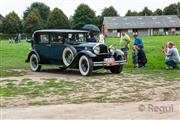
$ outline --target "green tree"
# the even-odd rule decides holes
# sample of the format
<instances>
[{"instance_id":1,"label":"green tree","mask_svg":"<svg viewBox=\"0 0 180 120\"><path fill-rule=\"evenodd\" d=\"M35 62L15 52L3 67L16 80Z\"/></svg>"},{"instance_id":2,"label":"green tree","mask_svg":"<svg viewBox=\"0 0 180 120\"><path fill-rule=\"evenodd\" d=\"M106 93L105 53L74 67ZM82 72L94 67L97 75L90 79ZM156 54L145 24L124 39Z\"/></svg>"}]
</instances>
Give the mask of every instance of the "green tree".
<instances>
[{"instance_id":1,"label":"green tree","mask_svg":"<svg viewBox=\"0 0 180 120\"><path fill-rule=\"evenodd\" d=\"M4 18L0 13L0 20L2 20Z\"/></svg>"},{"instance_id":2,"label":"green tree","mask_svg":"<svg viewBox=\"0 0 180 120\"><path fill-rule=\"evenodd\" d=\"M21 32L22 24L21 26L21 21L18 15L13 11L11 12L7 15L5 17L2 22L2 32L5 33L9 34L13 34Z\"/></svg>"},{"instance_id":3,"label":"green tree","mask_svg":"<svg viewBox=\"0 0 180 120\"><path fill-rule=\"evenodd\" d=\"M84 4L80 4L75 11L75 15L74 13L73 18L72 25L73 23L73 28L77 29L81 29L85 24L95 24L96 22L96 18L95 13L88 5Z\"/></svg>"},{"instance_id":4,"label":"green tree","mask_svg":"<svg viewBox=\"0 0 180 120\"><path fill-rule=\"evenodd\" d=\"M0 14L0 34L2 31L2 22L4 17Z\"/></svg>"},{"instance_id":5,"label":"green tree","mask_svg":"<svg viewBox=\"0 0 180 120\"><path fill-rule=\"evenodd\" d=\"M156 9L153 13L153 15L158 16L159 15L163 15L163 11L162 10L158 8L159 9Z\"/></svg>"},{"instance_id":6,"label":"green tree","mask_svg":"<svg viewBox=\"0 0 180 120\"><path fill-rule=\"evenodd\" d=\"M175 4L170 4L170 5L164 8L163 13L165 15L177 15L177 10L178 12L177 7L179 7ZM180 8L179 9L180 11Z\"/></svg>"},{"instance_id":7,"label":"green tree","mask_svg":"<svg viewBox=\"0 0 180 120\"><path fill-rule=\"evenodd\" d=\"M24 32L27 33L33 33L35 30L42 29L42 19L37 10L35 9L34 8L26 18L24 22Z\"/></svg>"},{"instance_id":8,"label":"green tree","mask_svg":"<svg viewBox=\"0 0 180 120\"><path fill-rule=\"evenodd\" d=\"M146 7L142 10L143 11L138 14L141 16L149 16L153 15L153 12L149 9L147 8L149 7Z\"/></svg>"},{"instance_id":9,"label":"green tree","mask_svg":"<svg viewBox=\"0 0 180 120\"><path fill-rule=\"evenodd\" d=\"M180 3L178 1L177 6L177 14L180 19Z\"/></svg>"},{"instance_id":10,"label":"green tree","mask_svg":"<svg viewBox=\"0 0 180 120\"><path fill-rule=\"evenodd\" d=\"M103 9L101 15L102 16L106 17L111 16L118 16L118 14L117 10L114 10L116 9L112 6L111 6L107 8L105 8Z\"/></svg>"},{"instance_id":11,"label":"green tree","mask_svg":"<svg viewBox=\"0 0 180 120\"><path fill-rule=\"evenodd\" d=\"M28 7L24 13L23 17L24 21L29 14L30 14L33 9L36 9L39 14L41 17L43 21L43 22L45 26L46 21L47 22L49 14L50 14L50 10L49 6L48 6L45 4L41 2L35 2L33 3L32 3L30 7Z\"/></svg>"},{"instance_id":12,"label":"green tree","mask_svg":"<svg viewBox=\"0 0 180 120\"><path fill-rule=\"evenodd\" d=\"M70 16L69 19L70 28L72 29L73 25L73 16Z\"/></svg>"},{"instance_id":13,"label":"green tree","mask_svg":"<svg viewBox=\"0 0 180 120\"><path fill-rule=\"evenodd\" d=\"M68 18L63 12L63 11L57 8L54 8L54 9L50 14L48 19L47 26L49 28L57 29L58 28L69 28L69 23Z\"/></svg>"},{"instance_id":14,"label":"green tree","mask_svg":"<svg viewBox=\"0 0 180 120\"><path fill-rule=\"evenodd\" d=\"M100 29L103 23L104 17L107 17L118 16L118 13L116 9L112 6L111 6L107 8L105 7L102 11L101 16L99 16L97 17L98 23L98 27L100 27Z\"/></svg>"},{"instance_id":15,"label":"green tree","mask_svg":"<svg viewBox=\"0 0 180 120\"><path fill-rule=\"evenodd\" d=\"M103 22L103 17L100 15L99 14L96 18L96 24L101 30Z\"/></svg>"},{"instance_id":16,"label":"green tree","mask_svg":"<svg viewBox=\"0 0 180 120\"><path fill-rule=\"evenodd\" d=\"M128 10L125 16L138 16L139 15L138 12L134 11Z\"/></svg>"}]
</instances>

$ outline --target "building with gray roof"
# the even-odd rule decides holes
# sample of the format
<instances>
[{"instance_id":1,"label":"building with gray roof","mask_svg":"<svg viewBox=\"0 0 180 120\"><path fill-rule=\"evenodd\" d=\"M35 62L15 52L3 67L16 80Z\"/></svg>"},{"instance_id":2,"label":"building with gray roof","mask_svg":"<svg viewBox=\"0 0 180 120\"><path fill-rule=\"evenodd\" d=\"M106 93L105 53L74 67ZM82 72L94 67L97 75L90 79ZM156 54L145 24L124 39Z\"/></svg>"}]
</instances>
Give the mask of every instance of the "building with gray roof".
<instances>
[{"instance_id":1,"label":"building with gray roof","mask_svg":"<svg viewBox=\"0 0 180 120\"><path fill-rule=\"evenodd\" d=\"M104 34L105 34L108 36L115 36L119 33L122 32L126 32L130 34L134 32L136 32L141 35L160 35L175 34L179 34L180 32L180 19L175 15L169 15L165 16L136 16L118 17L104 17L103 26L102 31L103 29Z\"/></svg>"}]
</instances>

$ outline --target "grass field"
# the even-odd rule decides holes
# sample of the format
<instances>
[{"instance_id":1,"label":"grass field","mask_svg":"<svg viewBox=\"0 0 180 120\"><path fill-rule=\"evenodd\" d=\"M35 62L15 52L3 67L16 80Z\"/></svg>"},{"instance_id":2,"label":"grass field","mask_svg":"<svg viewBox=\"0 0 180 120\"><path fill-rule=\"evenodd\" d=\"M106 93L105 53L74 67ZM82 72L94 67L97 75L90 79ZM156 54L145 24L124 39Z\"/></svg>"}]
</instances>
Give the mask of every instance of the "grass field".
<instances>
[{"instance_id":1,"label":"grass field","mask_svg":"<svg viewBox=\"0 0 180 120\"><path fill-rule=\"evenodd\" d=\"M165 46L168 41L171 41L175 43L179 51L180 51L180 36L154 36L148 37L150 36L143 36L145 37L141 37L144 43L145 47L145 51L147 56L148 62L146 68L134 69L132 66L132 47L131 48L129 52L129 64L127 65L125 65L125 69L124 70L131 73L135 73L139 74L141 73L145 74L147 73L157 75L161 75L160 73L165 76L172 77L180 77L180 73L179 70L165 70L165 65L164 56L162 52L162 46L166 47ZM109 45L113 44L117 46L118 48L119 42L119 38L109 38L108 40L107 38L106 44ZM134 40L135 39L131 38L131 47L133 44Z\"/></svg>"},{"instance_id":2,"label":"grass field","mask_svg":"<svg viewBox=\"0 0 180 120\"><path fill-rule=\"evenodd\" d=\"M159 75L159 73L162 73L162 75L172 77L179 77L180 75L180 74L179 70L169 70L171 71L165 70L164 57L163 53L162 52L162 46L166 46L165 45L168 41L172 41L175 43L176 43L177 48L180 50L180 36L154 36L152 37L142 37L143 40L145 45L145 50L147 55L148 61L147 67L145 68L136 69L132 67L132 60L131 55L131 51L130 49L129 56L129 60L130 60L128 65L125 65L124 70L126 72L137 74L155 74ZM17 69L30 70L29 65L24 62L27 56L28 52L31 47L30 44L29 44L24 41L21 41L23 42L17 44L13 43L14 44L9 44L9 42L4 40L0 40L0 67L1 77L10 76L17 76L23 74L23 72L12 71L15 69ZM109 38L106 40L106 44L109 45L113 44L119 47L119 38ZM132 44L134 40L132 38Z\"/></svg>"},{"instance_id":3,"label":"grass field","mask_svg":"<svg viewBox=\"0 0 180 120\"><path fill-rule=\"evenodd\" d=\"M172 41L176 43L177 47L180 51L180 36L156 36L152 37L142 37L145 45L145 50L147 54L148 62L147 66L144 68L133 68L131 54L131 49L129 55L129 64L125 65L122 74L116 74L118 75L111 74L103 69L98 71L99 74L93 75L89 77L82 77L78 71L73 73L74 70L68 70L63 72L59 71L57 72L53 72L49 70L37 73L33 72L29 72L30 70L29 64L25 64L25 60L29 51L31 47L27 42L23 41L17 44L9 44L7 40L0 40L0 78L1 76L0 85L0 93L1 101L0 107L20 106L27 105L41 105L52 104L87 103L91 102L106 103L133 102L142 101L157 100L164 101L179 100L178 94L180 89L179 85L180 75L180 70L165 70L164 57L161 49L168 41ZM119 38L108 38L106 42L107 46L113 44L119 46ZM44 67L43 65L43 69L52 68L52 70L59 67L54 66ZM8 78L6 76L17 76L19 77Z\"/></svg>"}]
</instances>

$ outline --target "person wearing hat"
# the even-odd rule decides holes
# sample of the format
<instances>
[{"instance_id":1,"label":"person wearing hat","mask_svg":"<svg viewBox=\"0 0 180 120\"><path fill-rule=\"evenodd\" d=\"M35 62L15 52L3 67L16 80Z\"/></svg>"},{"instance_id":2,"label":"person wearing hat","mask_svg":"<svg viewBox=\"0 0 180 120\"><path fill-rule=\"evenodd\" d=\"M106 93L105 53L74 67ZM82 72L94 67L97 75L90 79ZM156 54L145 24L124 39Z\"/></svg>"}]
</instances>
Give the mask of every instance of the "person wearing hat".
<instances>
[{"instance_id":1,"label":"person wearing hat","mask_svg":"<svg viewBox=\"0 0 180 120\"><path fill-rule=\"evenodd\" d=\"M122 32L121 35L120 44L120 48L124 53L124 59L127 64L128 62L128 51L130 47L130 43L131 41L129 36L124 32Z\"/></svg>"}]
</instances>

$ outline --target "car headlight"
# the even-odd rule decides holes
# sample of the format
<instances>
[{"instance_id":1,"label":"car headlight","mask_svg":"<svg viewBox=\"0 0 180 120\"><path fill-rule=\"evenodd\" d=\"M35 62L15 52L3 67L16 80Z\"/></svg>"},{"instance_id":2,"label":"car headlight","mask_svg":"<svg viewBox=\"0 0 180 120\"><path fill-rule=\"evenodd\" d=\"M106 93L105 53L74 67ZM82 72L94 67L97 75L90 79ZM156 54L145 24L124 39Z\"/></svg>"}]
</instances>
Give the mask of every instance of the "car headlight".
<instances>
[{"instance_id":1,"label":"car headlight","mask_svg":"<svg viewBox=\"0 0 180 120\"><path fill-rule=\"evenodd\" d=\"M116 47L112 45L110 46L109 47L110 54L111 52L113 56L116 51Z\"/></svg>"},{"instance_id":2,"label":"car headlight","mask_svg":"<svg viewBox=\"0 0 180 120\"><path fill-rule=\"evenodd\" d=\"M94 46L93 50L96 55L97 53L97 56L100 52L100 47L98 46Z\"/></svg>"}]
</instances>

